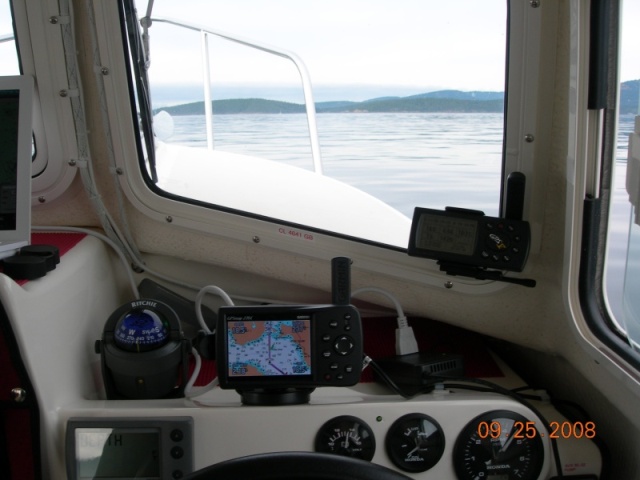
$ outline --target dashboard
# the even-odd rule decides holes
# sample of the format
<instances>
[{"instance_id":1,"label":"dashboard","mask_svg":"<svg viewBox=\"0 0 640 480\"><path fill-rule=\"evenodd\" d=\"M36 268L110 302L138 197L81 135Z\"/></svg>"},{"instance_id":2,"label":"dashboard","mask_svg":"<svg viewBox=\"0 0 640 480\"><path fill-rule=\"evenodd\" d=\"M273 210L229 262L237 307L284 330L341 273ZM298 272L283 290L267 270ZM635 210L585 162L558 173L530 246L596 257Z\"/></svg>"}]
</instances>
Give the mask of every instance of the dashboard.
<instances>
[{"instance_id":1,"label":"dashboard","mask_svg":"<svg viewBox=\"0 0 640 480\"><path fill-rule=\"evenodd\" d=\"M120 479L144 478L161 479L183 478L206 467L235 458L270 452L311 452L352 457L395 470L417 480L518 479L552 479L559 469L583 479L597 479L602 467L602 456L594 440L596 426L564 417L540 392L530 392L541 398L524 403L500 392L522 387L523 381L499 358L489 352L474 351L475 340L454 332L457 343L466 346L466 363L473 378L488 379L498 387L492 391L472 384L437 384L429 392L405 398L381 383L367 367L357 384L342 386L317 386L305 403L278 406L244 404L237 390L217 387L187 397L142 399L110 399L105 391L100 358L95 347L111 314L122 304L122 283L107 247L95 237L82 237L64 255L57 269L36 282L27 282L18 289L12 280L0 276L0 299L8 312L36 390L42 414L43 455L48 477L73 479L105 477ZM394 329L375 318L363 318L364 351L373 357L384 356ZM438 326L416 321L418 335L423 323L430 338L437 338ZM109 463L111 470L102 473L100 465Z\"/></svg>"},{"instance_id":2,"label":"dashboard","mask_svg":"<svg viewBox=\"0 0 640 480\"><path fill-rule=\"evenodd\" d=\"M590 440L592 426L569 422L549 404L539 404L539 409L552 426L550 431L538 416L520 403L499 394L443 389L408 400L384 393L380 387L360 385L354 388L334 387L322 388L313 393L309 404L281 407L242 406L238 393L217 389L193 400L157 400L140 405L138 401L87 401L62 411L60 427L67 434L66 449L68 473L82 466L83 452L88 448L86 435L71 441L69 436L81 426L114 429L104 436L101 456L114 459L113 450L122 452L117 458L127 458L123 444L115 445L109 435L123 436L127 431L138 432L147 422L147 431L157 431L158 440L148 444L146 453L134 447L142 466L155 457L157 475L142 478L174 478L225 460L262 453L294 451L320 452L359 458L396 470L416 479L548 479L554 475L555 467L551 439L555 440L562 463L584 474L597 475L601 467L599 450ZM171 434L179 421L184 424L179 442L174 441ZM111 471L112 478L139 478L126 476L124 469L119 477ZM76 475L68 478L93 478ZM158 458L154 452L165 452Z\"/></svg>"}]
</instances>

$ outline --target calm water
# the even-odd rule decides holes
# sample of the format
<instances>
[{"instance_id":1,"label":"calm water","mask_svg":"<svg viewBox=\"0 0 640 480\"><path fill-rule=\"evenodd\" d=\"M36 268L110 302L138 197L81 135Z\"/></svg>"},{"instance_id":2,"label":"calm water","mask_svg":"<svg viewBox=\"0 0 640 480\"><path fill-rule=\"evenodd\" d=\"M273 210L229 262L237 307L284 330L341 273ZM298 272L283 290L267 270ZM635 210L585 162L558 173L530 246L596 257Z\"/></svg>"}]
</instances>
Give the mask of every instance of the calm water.
<instances>
[{"instance_id":1,"label":"calm water","mask_svg":"<svg viewBox=\"0 0 640 480\"><path fill-rule=\"evenodd\" d=\"M438 208L450 205L484 210L488 215L496 215L498 210L502 143L502 114L383 114L355 114L319 114L317 119L324 173L372 194L410 217L416 205ZM215 148L228 151L259 156L313 170L305 115L221 115L214 118ZM174 117L175 134L169 141L196 146L207 146L203 116L182 116Z\"/></svg>"},{"instance_id":2,"label":"calm water","mask_svg":"<svg viewBox=\"0 0 640 480\"><path fill-rule=\"evenodd\" d=\"M489 215L498 215L503 119L502 114L395 113L355 114L318 114L317 120L325 174L372 194L410 217L415 206L442 208L448 205L482 210ZM255 115L222 115L214 118L215 148L263 157L312 170L313 166L305 115ZM607 286L612 309L619 316L624 277L630 209L624 184L628 137L633 128L633 115L621 116L616 167L616 180L610 230ZM169 141L194 146L207 146L203 116L183 116L174 118L175 132Z\"/></svg>"}]
</instances>

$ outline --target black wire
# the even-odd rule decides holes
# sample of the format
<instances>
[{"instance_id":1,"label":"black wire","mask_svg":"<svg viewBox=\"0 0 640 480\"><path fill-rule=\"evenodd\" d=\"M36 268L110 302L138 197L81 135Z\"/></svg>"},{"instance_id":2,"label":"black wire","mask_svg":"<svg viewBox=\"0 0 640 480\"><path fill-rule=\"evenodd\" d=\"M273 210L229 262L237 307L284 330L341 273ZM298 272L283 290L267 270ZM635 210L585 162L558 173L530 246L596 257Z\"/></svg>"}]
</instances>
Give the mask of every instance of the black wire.
<instances>
[{"instance_id":1,"label":"black wire","mask_svg":"<svg viewBox=\"0 0 640 480\"><path fill-rule=\"evenodd\" d=\"M437 375L432 375L427 378L435 380L432 384L426 385L423 387L417 387L410 392L401 387L393 381L375 361L370 359L370 365L378 376L394 391L406 399L410 399L418 395L431 392L437 383L443 384L450 388L456 388L489 393L499 393L515 400L533 412L542 422L547 431L551 431L550 424L537 408L532 405L528 400L541 400L541 396L531 395L524 395L517 392L530 389L530 387L521 387L514 390L510 390L492 382L483 379L463 377L452 377ZM555 438L550 437L553 455L556 466L557 474L556 478L564 478L558 445ZM453 381L466 383L449 383ZM468 385L469 382L476 385Z\"/></svg>"},{"instance_id":2,"label":"black wire","mask_svg":"<svg viewBox=\"0 0 640 480\"><path fill-rule=\"evenodd\" d=\"M486 387L492 391L502 394L517 401L532 411L541 420L548 432L551 432L550 424L537 408L533 406L525 396L489 381L477 378L459 377L450 377L433 375L432 378L440 378L444 382L452 380L478 384ZM556 438L549 437L551 442L552 450L557 472L557 478L564 478L560 457ZM465 384L458 384L455 388L466 388ZM531 396L527 397L536 399L539 397ZM450 387L453 385L445 384Z\"/></svg>"},{"instance_id":3,"label":"black wire","mask_svg":"<svg viewBox=\"0 0 640 480\"><path fill-rule=\"evenodd\" d=\"M391 379L377 363L373 360L369 358L369 364L378 376L395 392L402 396L403 398L408 399L412 398L424 392L421 388L416 392L412 393L406 392Z\"/></svg>"}]
</instances>

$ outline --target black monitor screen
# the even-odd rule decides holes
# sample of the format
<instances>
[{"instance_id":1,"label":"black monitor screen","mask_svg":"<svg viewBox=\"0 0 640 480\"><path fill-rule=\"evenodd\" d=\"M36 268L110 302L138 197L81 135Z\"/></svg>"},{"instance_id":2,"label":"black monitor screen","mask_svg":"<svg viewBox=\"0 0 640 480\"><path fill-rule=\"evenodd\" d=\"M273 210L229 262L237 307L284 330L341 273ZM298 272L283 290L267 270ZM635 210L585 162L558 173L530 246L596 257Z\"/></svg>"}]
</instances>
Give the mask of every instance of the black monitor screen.
<instances>
[{"instance_id":1,"label":"black monitor screen","mask_svg":"<svg viewBox=\"0 0 640 480\"><path fill-rule=\"evenodd\" d=\"M20 95L19 90L0 90L0 230L16 230L16 214L17 174L18 142L19 109Z\"/></svg>"}]
</instances>

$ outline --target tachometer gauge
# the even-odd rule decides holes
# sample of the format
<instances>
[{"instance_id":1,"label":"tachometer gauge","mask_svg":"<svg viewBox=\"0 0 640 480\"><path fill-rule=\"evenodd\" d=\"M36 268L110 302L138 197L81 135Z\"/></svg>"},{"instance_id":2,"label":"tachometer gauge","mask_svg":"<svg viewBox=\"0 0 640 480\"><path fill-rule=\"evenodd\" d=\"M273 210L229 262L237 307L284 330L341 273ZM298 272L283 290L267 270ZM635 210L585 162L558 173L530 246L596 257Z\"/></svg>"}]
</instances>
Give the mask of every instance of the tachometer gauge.
<instances>
[{"instance_id":1,"label":"tachometer gauge","mask_svg":"<svg viewBox=\"0 0 640 480\"><path fill-rule=\"evenodd\" d=\"M420 413L414 413L403 416L394 422L387 433L385 443L387 453L394 464L399 468L408 472L423 472L433 467L441 459L445 446L445 441L443 432L438 423L428 416Z\"/></svg>"},{"instance_id":2,"label":"tachometer gauge","mask_svg":"<svg viewBox=\"0 0 640 480\"><path fill-rule=\"evenodd\" d=\"M532 421L517 413L510 411L500 410L485 413L477 417L465 426L456 441L453 456L454 466L458 480L538 480L544 461L544 450L540 432Z\"/></svg>"},{"instance_id":3,"label":"tachometer gauge","mask_svg":"<svg viewBox=\"0 0 640 480\"><path fill-rule=\"evenodd\" d=\"M373 432L369 426L363 421L357 417L344 415L336 417L325 423L316 434L315 445L316 452L331 453L344 456L357 458L369 461L373 458L375 451L375 440Z\"/></svg>"}]
</instances>

